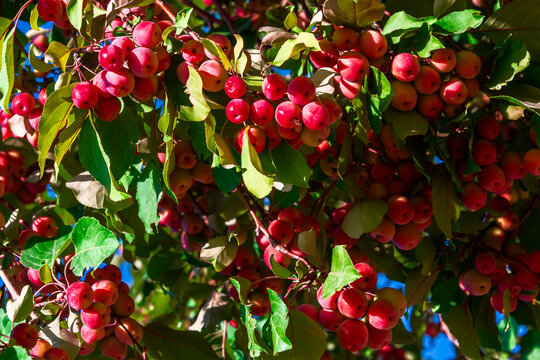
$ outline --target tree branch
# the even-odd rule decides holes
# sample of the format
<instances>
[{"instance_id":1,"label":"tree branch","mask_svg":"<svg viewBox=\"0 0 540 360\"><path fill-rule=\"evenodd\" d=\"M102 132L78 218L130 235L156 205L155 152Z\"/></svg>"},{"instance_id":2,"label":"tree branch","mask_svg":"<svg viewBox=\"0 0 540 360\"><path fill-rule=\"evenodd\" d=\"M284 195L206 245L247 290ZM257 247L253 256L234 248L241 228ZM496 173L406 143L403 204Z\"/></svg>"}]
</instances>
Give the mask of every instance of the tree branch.
<instances>
[{"instance_id":1,"label":"tree branch","mask_svg":"<svg viewBox=\"0 0 540 360\"><path fill-rule=\"evenodd\" d=\"M236 34L237 33L233 22L229 15L229 14L226 13L221 0L212 0L212 1L216 7L219 14L225 22L229 28L232 34Z\"/></svg>"}]
</instances>

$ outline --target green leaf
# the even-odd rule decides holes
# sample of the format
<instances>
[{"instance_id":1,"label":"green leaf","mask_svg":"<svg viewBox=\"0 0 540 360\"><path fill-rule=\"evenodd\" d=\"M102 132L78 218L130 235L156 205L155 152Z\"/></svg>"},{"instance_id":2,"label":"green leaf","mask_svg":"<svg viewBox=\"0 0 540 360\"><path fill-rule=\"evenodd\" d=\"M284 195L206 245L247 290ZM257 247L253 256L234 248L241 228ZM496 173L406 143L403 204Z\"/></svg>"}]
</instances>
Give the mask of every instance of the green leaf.
<instances>
[{"instance_id":1,"label":"green leaf","mask_svg":"<svg viewBox=\"0 0 540 360\"><path fill-rule=\"evenodd\" d=\"M55 67L51 64L49 64L44 62L37 57L36 53L41 50L37 48L35 44L31 44L28 52L30 65L35 69L42 72L47 72L53 69Z\"/></svg>"},{"instance_id":2,"label":"green leaf","mask_svg":"<svg viewBox=\"0 0 540 360\"><path fill-rule=\"evenodd\" d=\"M0 18L0 52L1 56L0 65L0 106L7 112L9 108L9 104L13 88L15 77L14 52L14 36L16 28L12 27L8 33L7 31L12 21L4 18Z\"/></svg>"},{"instance_id":3,"label":"green leaf","mask_svg":"<svg viewBox=\"0 0 540 360\"><path fill-rule=\"evenodd\" d=\"M206 39L202 38L201 42L205 49L206 49L215 56L217 56L220 60L225 69L225 70L229 71L231 68L231 64L229 59L222 49L215 42L211 40Z\"/></svg>"},{"instance_id":4,"label":"green leaf","mask_svg":"<svg viewBox=\"0 0 540 360\"><path fill-rule=\"evenodd\" d=\"M158 127L163 134L163 139L165 143L165 153L166 157L163 169L163 179L166 188L170 190L169 176L174 169L175 165L174 144L174 130L177 122L176 119L176 109L169 95L167 95L166 103L165 103L163 116L159 120Z\"/></svg>"},{"instance_id":5,"label":"green leaf","mask_svg":"<svg viewBox=\"0 0 540 360\"><path fill-rule=\"evenodd\" d=\"M483 23L484 16L482 16L480 11L471 9L453 12L443 17L433 24L433 31L445 35L461 34L471 29L479 27Z\"/></svg>"},{"instance_id":6,"label":"green leaf","mask_svg":"<svg viewBox=\"0 0 540 360\"><path fill-rule=\"evenodd\" d=\"M277 53L271 64L275 66L279 66L283 65L286 61L297 56L301 52L307 49L317 51L321 50L320 49L317 39L313 33L305 32L301 32L296 38L287 40L282 44Z\"/></svg>"},{"instance_id":7,"label":"green leaf","mask_svg":"<svg viewBox=\"0 0 540 360\"><path fill-rule=\"evenodd\" d=\"M444 14L447 10L451 8L451 6L457 1L455 0L435 0L433 6L433 11L434 15L438 17Z\"/></svg>"},{"instance_id":8,"label":"green leaf","mask_svg":"<svg viewBox=\"0 0 540 360\"><path fill-rule=\"evenodd\" d=\"M239 298L242 304L247 305L248 303L248 296L251 289L252 282L247 279L239 276L232 276L230 279L232 283L235 287L236 288L239 295Z\"/></svg>"},{"instance_id":9,"label":"green leaf","mask_svg":"<svg viewBox=\"0 0 540 360\"><path fill-rule=\"evenodd\" d=\"M413 306L421 303L425 297L426 297L434 283L440 271L438 270L433 272L428 276L424 275L419 271L412 272L408 274L407 279L405 285L405 296L407 300L407 306Z\"/></svg>"},{"instance_id":10,"label":"green leaf","mask_svg":"<svg viewBox=\"0 0 540 360\"><path fill-rule=\"evenodd\" d=\"M290 310L289 315L290 319L286 334L292 345L292 349L280 353L276 355L272 355L262 354L262 359L288 360L320 359L326 349L327 340L325 331L313 319L301 312L296 310Z\"/></svg>"},{"instance_id":11,"label":"green leaf","mask_svg":"<svg viewBox=\"0 0 540 360\"><path fill-rule=\"evenodd\" d=\"M382 34L390 38L391 42L398 43L404 35L412 31L420 29L424 23L430 25L436 22L438 20L434 17L430 17L419 19L412 16L403 11L401 11L392 15L388 20L383 29Z\"/></svg>"},{"instance_id":12,"label":"green leaf","mask_svg":"<svg viewBox=\"0 0 540 360\"><path fill-rule=\"evenodd\" d=\"M97 219L90 217L82 217L73 228L72 239L76 250L75 255L72 259L71 265L73 272L76 276L81 276L85 269L93 268L97 268L105 259L113 254L119 246L118 240L113 232L99 224Z\"/></svg>"},{"instance_id":13,"label":"green leaf","mask_svg":"<svg viewBox=\"0 0 540 360\"><path fill-rule=\"evenodd\" d=\"M486 85L491 89L499 90L509 82L513 80L516 75L524 70L529 66L531 58L525 44L520 40L509 37L497 51L497 56L495 60L494 69L490 78Z\"/></svg>"},{"instance_id":14,"label":"green leaf","mask_svg":"<svg viewBox=\"0 0 540 360\"><path fill-rule=\"evenodd\" d=\"M477 309L473 307L474 313L474 327L478 335L481 345L486 349L492 349L496 351L501 351L501 344L498 335L498 331L496 323L496 318L495 311L491 305L489 297L486 296L480 297Z\"/></svg>"},{"instance_id":15,"label":"green leaf","mask_svg":"<svg viewBox=\"0 0 540 360\"><path fill-rule=\"evenodd\" d=\"M183 358L187 359L214 360L218 359L211 347L205 339L203 333L192 331L184 331L174 330L163 324L154 322L143 327L144 335L144 343L151 358L158 359L179 359Z\"/></svg>"},{"instance_id":16,"label":"green leaf","mask_svg":"<svg viewBox=\"0 0 540 360\"><path fill-rule=\"evenodd\" d=\"M62 160L66 153L70 150L73 143L77 137L80 132L83 123L88 115L88 111L79 109L73 106L73 111L69 114L68 119L68 123L66 127L58 136L58 141L55 147L55 159L57 164L60 164Z\"/></svg>"},{"instance_id":17,"label":"green leaf","mask_svg":"<svg viewBox=\"0 0 540 360\"><path fill-rule=\"evenodd\" d=\"M430 237L424 237L417 246L414 250L415 251L415 255L418 260L422 265L421 275L428 275L434 270L436 266L435 262L436 248L433 241Z\"/></svg>"},{"instance_id":18,"label":"green leaf","mask_svg":"<svg viewBox=\"0 0 540 360\"><path fill-rule=\"evenodd\" d=\"M283 266L278 263L275 259L273 255L271 255L270 260L269 260L272 272L277 276L282 279L286 279L290 278L293 274L292 272Z\"/></svg>"},{"instance_id":19,"label":"green leaf","mask_svg":"<svg viewBox=\"0 0 540 360\"><path fill-rule=\"evenodd\" d=\"M402 112L391 108L385 112L384 117L387 122L391 124L393 132L397 139L402 140L409 136L420 135L425 135L428 129L429 123L426 118L416 111Z\"/></svg>"},{"instance_id":20,"label":"green leaf","mask_svg":"<svg viewBox=\"0 0 540 360\"><path fill-rule=\"evenodd\" d=\"M135 145L138 140L137 122L139 115L125 106L123 110L114 121L107 122L103 121L95 121L95 127L102 145L104 153L108 156L110 163L110 170L114 179L120 179L129 168L133 160L135 152Z\"/></svg>"},{"instance_id":21,"label":"green leaf","mask_svg":"<svg viewBox=\"0 0 540 360\"><path fill-rule=\"evenodd\" d=\"M537 20L540 15L540 9L536 0L518 0L506 4L492 14L484 23L480 28L482 32L496 42L503 42L508 36L510 32L525 43L534 60L540 60L540 27Z\"/></svg>"},{"instance_id":22,"label":"green leaf","mask_svg":"<svg viewBox=\"0 0 540 360\"><path fill-rule=\"evenodd\" d=\"M63 44L57 41L53 41L48 47L44 57L44 60L52 63L55 67L60 68L65 72L67 62L68 62L71 52L69 48Z\"/></svg>"},{"instance_id":23,"label":"green leaf","mask_svg":"<svg viewBox=\"0 0 540 360\"><path fill-rule=\"evenodd\" d=\"M102 184L105 188L112 201L120 201L129 199L129 195L119 190L119 186L112 175L110 158L105 151L93 121L88 121L83 124L79 137L79 158L85 169L89 171L92 176Z\"/></svg>"},{"instance_id":24,"label":"green leaf","mask_svg":"<svg viewBox=\"0 0 540 360\"><path fill-rule=\"evenodd\" d=\"M178 12L177 16L176 21L174 25L164 30L162 35L164 42L173 30L176 32L176 35L180 35L188 26L193 10L193 8L185 8Z\"/></svg>"},{"instance_id":25,"label":"green leaf","mask_svg":"<svg viewBox=\"0 0 540 360\"><path fill-rule=\"evenodd\" d=\"M384 73L378 69L372 66L369 76L365 79L365 86L370 96L367 97L367 105L369 121L371 127L375 133L379 133L382 127L382 122L383 114L388 108L394 94L390 83Z\"/></svg>"},{"instance_id":26,"label":"green leaf","mask_svg":"<svg viewBox=\"0 0 540 360\"><path fill-rule=\"evenodd\" d=\"M322 294L324 298L328 298L336 292L340 290L345 286L362 277L355 268L344 245L333 247L332 255L331 270L327 278L324 283Z\"/></svg>"},{"instance_id":27,"label":"green leaf","mask_svg":"<svg viewBox=\"0 0 540 360\"><path fill-rule=\"evenodd\" d=\"M70 0L66 7L66 10L68 18L71 23L77 30L81 30L83 22L83 14L84 4L87 2L84 0Z\"/></svg>"},{"instance_id":28,"label":"green leaf","mask_svg":"<svg viewBox=\"0 0 540 360\"><path fill-rule=\"evenodd\" d=\"M0 360L32 360L32 357L28 354L28 350L20 346L14 346L4 349L0 354Z\"/></svg>"},{"instance_id":29,"label":"green leaf","mask_svg":"<svg viewBox=\"0 0 540 360\"><path fill-rule=\"evenodd\" d=\"M277 170L276 173L277 180L285 184L291 184L300 187L307 188L311 171L311 170L308 166L304 157L300 152L295 150L287 142L282 141L280 145L271 150L272 162Z\"/></svg>"},{"instance_id":30,"label":"green leaf","mask_svg":"<svg viewBox=\"0 0 540 360\"><path fill-rule=\"evenodd\" d=\"M237 188L240 184L240 178L235 168L227 169L221 166L220 166L213 169L213 175L215 183L222 192L227 193L231 192Z\"/></svg>"},{"instance_id":31,"label":"green leaf","mask_svg":"<svg viewBox=\"0 0 540 360\"><path fill-rule=\"evenodd\" d=\"M158 211L158 203L161 197L161 191L162 191L159 174L160 170L154 163L148 163L137 180L137 186L136 199L139 205L138 210L139 217L144 224L146 232L153 233L152 224L157 225L159 220Z\"/></svg>"},{"instance_id":32,"label":"green leaf","mask_svg":"<svg viewBox=\"0 0 540 360\"><path fill-rule=\"evenodd\" d=\"M452 238L452 219L456 221L460 218L460 203L451 176L448 172L443 164L438 164L433 170L432 184L433 192L432 198L433 210L433 216L435 221L441 230L448 238Z\"/></svg>"},{"instance_id":33,"label":"green leaf","mask_svg":"<svg viewBox=\"0 0 540 360\"><path fill-rule=\"evenodd\" d=\"M521 355L523 359L540 359L540 348L538 345L540 342L540 333L533 330L529 330L523 337L520 342L521 348Z\"/></svg>"},{"instance_id":34,"label":"green leaf","mask_svg":"<svg viewBox=\"0 0 540 360\"><path fill-rule=\"evenodd\" d=\"M466 357L475 360L483 359L480 353L480 342L477 334L473 327L471 316L468 306L468 302L464 302L458 306L452 308L444 319L445 322L451 332L458 340L460 349Z\"/></svg>"},{"instance_id":35,"label":"green leaf","mask_svg":"<svg viewBox=\"0 0 540 360\"><path fill-rule=\"evenodd\" d=\"M41 172L43 173L45 166L45 162L49 151L60 130L67 124L69 115L74 107L71 101L71 92L75 84L71 84L61 88L51 93L46 101L38 128L39 134L38 143L39 155L38 160Z\"/></svg>"},{"instance_id":36,"label":"green leaf","mask_svg":"<svg viewBox=\"0 0 540 360\"><path fill-rule=\"evenodd\" d=\"M499 335L501 342L502 350L506 352L511 352L518 343L517 329L519 325L516 320L512 317L508 323L505 321L500 321L498 324Z\"/></svg>"},{"instance_id":37,"label":"green leaf","mask_svg":"<svg viewBox=\"0 0 540 360\"><path fill-rule=\"evenodd\" d=\"M37 6L34 6L31 12L29 22L32 29L36 31L40 31L39 30L38 22L39 16L37 9Z\"/></svg>"},{"instance_id":38,"label":"green leaf","mask_svg":"<svg viewBox=\"0 0 540 360\"><path fill-rule=\"evenodd\" d=\"M374 199L368 199L366 200L362 200L356 203L347 214L344 219L342 225L343 230L351 237L357 239L362 235L368 233L374 229L380 224L388 209L387 203L383 201Z\"/></svg>"},{"instance_id":39,"label":"green leaf","mask_svg":"<svg viewBox=\"0 0 540 360\"><path fill-rule=\"evenodd\" d=\"M216 271L221 271L232 263L236 255L238 248L238 243L234 237L221 236L209 239L207 243L203 247L200 252L200 258L207 261L211 261Z\"/></svg>"},{"instance_id":40,"label":"green leaf","mask_svg":"<svg viewBox=\"0 0 540 360\"><path fill-rule=\"evenodd\" d=\"M380 0L328 0L324 2L323 11L326 18L336 25L350 26L358 28L362 28L372 24L374 22L379 21L383 18L385 7Z\"/></svg>"},{"instance_id":41,"label":"green leaf","mask_svg":"<svg viewBox=\"0 0 540 360\"><path fill-rule=\"evenodd\" d=\"M240 314L241 320L245 327L246 327L248 339L248 347L250 356L255 358L260 356L260 354L267 351L260 345L260 341L258 338L257 326L257 322L252 315L248 307L242 304L240 307Z\"/></svg>"},{"instance_id":42,"label":"green leaf","mask_svg":"<svg viewBox=\"0 0 540 360\"><path fill-rule=\"evenodd\" d=\"M289 30L297 26L298 18L295 12L293 11L291 11L286 17L284 21L284 27Z\"/></svg>"},{"instance_id":43,"label":"green leaf","mask_svg":"<svg viewBox=\"0 0 540 360\"><path fill-rule=\"evenodd\" d=\"M205 99L203 93L202 80L197 70L189 66L189 77L186 85L188 91L190 95L189 98L191 103L194 107L182 106L180 113L182 119L190 121L201 121L205 120L208 116L210 112L210 108Z\"/></svg>"},{"instance_id":44,"label":"green leaf","mask_svg":"<svg viewBox=\"0 0 540 360\"><path fill-rule=\"evenodd\" d=\"M507 101L512 104L517 105L523 106L533 111L538 115L540 115L540 89L530 85L517 85L515 86L507 86L502 88L502 90L495 92L489 94L491 99L499 99Z\"/></svg>"},{"instance_id":45,"label":"green leaf","mask_svg":"<svg viewBox=\"0 0 540 360\"><path fill-rule=\"evenodd\" d=\"M62 252L70 243L72 228L69 226L60 226L56 236L52 238L43 238L36 236L29 238L24 247L24 250L22 251L20 260L22 264L33 269L38 270L45 264L52 265Z\"/></svg>"},{"instance_id":46,"label":"green leaf","mask_svg":"<svg viewBox=\"0 0 540 360\"><path fill-rule=\"evenodd\" d=\"M271 314L265 325L269 332L272 340L271 346L272 344L273 354L275 355L284 351L291 349L292 347L291 341L287 338L286 331L289 324L288 307L280 298L274 290L267 288L271 306Z\"/></svg>"},{"instance_id":47,"label":"green leaf","mask_svg":"<svg viewBox=\"0 0 540 360\"><path fill-rule=\"evenodd\" d=\"M32 313L34 304L33 291L29 285L25 285L20 292L19 297L14 300L8 300L6 306L6 311L9 318L13 323L17 323L23 321Z\"/></svg>"},{"instance_id":48,"label":"green leaf","mask_svg":"<svg viewBox=\"0 0 540 360\"><path fill-rule=\"evenodd\" d=\"M250 192L258 198L263 198L271 192L274 181L272 177L266 175L262 169L261 162L258 155L246 134L243 140L243 144L241 156L241 164L243 169L245 169L242 175L245 186Z\"/></svg>"},{"instance_id":49,"label":"green leaf","mask_svg":"<svg viewBox=\"0 0 540 360\"><path fill-rule=\"evenodd\" d=\"M406 345L414 343L416 340L414 333L409 332L404 326L402 321L399 321L397 325L393 328L392 329L392 343L395 344L402 345Z\"/></svg>"},{"instance_id":50,"label":"green leaf","mask_svg":"<svg viewBox=\"0 0 540 360\"><path fill-rule=\"evenodd\" d=\"M430 57L432 52L438 49L444 48L444 46L439 39L432 34L430 26L425 22L420 29L415 37L415 47L417 51L418 56L423 57Z\"/></svg>"}]
</instances>

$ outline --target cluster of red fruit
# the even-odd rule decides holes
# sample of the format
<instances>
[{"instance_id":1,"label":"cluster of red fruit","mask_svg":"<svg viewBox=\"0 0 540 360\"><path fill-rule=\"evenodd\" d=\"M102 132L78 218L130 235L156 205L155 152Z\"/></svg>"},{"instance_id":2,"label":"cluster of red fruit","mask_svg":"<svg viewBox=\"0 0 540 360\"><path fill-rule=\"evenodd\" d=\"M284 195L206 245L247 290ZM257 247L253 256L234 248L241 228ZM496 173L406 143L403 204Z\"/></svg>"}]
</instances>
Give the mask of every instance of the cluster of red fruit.
<instances>
[{"instance_id":1,"label":"cluster of red fruit","mask_svg":"<svg viewBox=\"0 0 540 360\"><path fill-rule=\"evenodd\" d=\"M384 57L388 49L388 44L386 38L379 31L370 29L366 30L360 34L355 30L345 27L341 27L336 29L332 35L332 41L325 39L319 40L320 51L314 51L310 52L310 61L317 69L325 67L332 68L340 74L333 79L343 95L349 99L355 98L360 92L364 83L365 78L369 73L371 65L378 68L383 66L386 61Z\"/></svg>"},{"instance_id":2,"label":"cluster of red fruit","mask_svg":"<svg viewBox=\"0 0 540 360\"><path fill-rule=\"evenodd\" d=\"M505 141L499 141L501 137L501 125L495 118L488 116L479 119L476 124L476 136L470 154L475 163L482 168L477 172L467 172L467 157L469 153L469 145L465 133L454 133L447 139L447 150L452 159L457 159L456 171L461 180L465 182L463 186L464 191L461 195L461 199L464 206L473 211L483 208L487 202L489 192L497 195L490 199L489 204L495 211L504 214L498 221L505 231L512 231L520 224L517 214L510 210L511 206L510 202L511 198L510 191L515 180L521 179L528 173L534 176L540 175L540 149L536 148L530 149L523 155L516 151L505 151Z\"/></svg>"},{"instance_id":3,"label":"cluster of red fruit","mask_svg":"<svg viewBox=\"0 0 540 360\"><path fill-rule=\"evenodd\" d=\"M11 149L0 152L0 198L6 193L15 195L22 204L30 204L36 199L37 195L45 191L50 179L50 175L44 175L41 179L37 180L36 174L39 170L36 163L30 165L25 167L25 157L18 149ZM5 223L4 216L0 212L0 224L2 228Z\"/></svg>"},{"instance_id":4,"label":"cluster of red fruit","mask_svg":"<svg viewBox=\"0 0 540 360\"><path fill-rule=\"evenodd\" d=\"M204 89L211 92L217 92L223 90L231 98L226 107L226 115L228 120L235 124L246 124L250 119L252 125L237 132L232 143L237 151L241 152L244 136L247 129L248 139L258 153L264 150L267 144L272 149L278 146L283 139L287 140L293 148L298 148L303 144L313 147L318 145L329 136L331 130L328 126L338 121L341 116L341 108L331 96L317 96L315 86L312 80L303 76L296 77L289 82L282 76L278 74L271 74L264 78L262 85L263 98L257 93L248 89L245 82L241 77L236 75L230 76L217 57L204 48L199 41L192 39L185 42L182 48L182 55L185 61L178 66L177 73L180 81L186 83L189 76L188 67L196 68L202 80ZM226 56L232 56L230 41L222 35L212 34L208 38L216 43L223 51ZM283 100L286 95L288 100Z\"/></svg>"},{"instance_id":5,"label":"cluster of red fruit","mask_svg":"<svg viewBox=\"0 0 540 360\"><path fill-rule=\"evenodd\" d=\"M508 243L504 249L504 253L500 253L495 249L491 249L476 255L474 263L475 267L461 274L459 283L462 290L473 296L481 296L487 294L494 288L491 294L491 303L494 309L500 312L504 311L504 294L507 290L510 295L510 306L509 311L513 312L516 308L518 299L525 302L531 302L535 300L539 292L540 270L540 251L535 251L528 254L523 247L515 243Z\"/></svg>"},{"instance_id":6,"label":"cluster of red fruit","mask_svg":"<svg viewBox=\"0 0 540 360\"><path fill-rule=\"evenodd\" d=\"M133 40L128 37L117 37L109 44L104 46L100 49L98 59L100 66L104 69L96 74L92 82L79 82L72 89L72 100L75 106L81 109L93 109L98 117L105 121L112 121L118 116L122 108L122 104L119 98L125 97L131 94L140 101L146 101L160 95L157 93L163 90L161 83L164 71L169 68L171 60L169 54L165 48L159 45L162 40L162 30L158 24L150 21L143 21L134 27L132 36Z\"/></svg>"},{"instance_id":7,"label":"cluster of red fruit","mask_svg":"<svg viewBox=\"0 0 540 360\"><path fill-rule=\"evenodd\" d=\"M474 97L479 92L479 84L475 77L480 73L482 65L481 59L473 52L468 50L463 50L456 53L448 48L435 51L429 59L424 59L425 65L421 65L417 57L409 53L400 53L393 58L391 65L391 72L395 79L392 83L392 88L394 95L391 101L391 106L400 111L411 111L416 107L419 112L431 120L437 120L442 112L447 117L451 118L461 113L463 104L469 99Z\"/></svg>"},{"instance_id":8,"label":"cluster of red fruit","mask_svg":"<svg viewBox=\"0 0 540 360\"><path fill-rule=\"evenodd\" d=\"M21 138L26 138L32 146L37 147L38 143L38 126L43 112L43 108L48 96L44 87L38 92L38 100L40 107L39 107L32 93L22 92L13 97L11 105L11 114L0 110L0 124L2 131L2 140L12 137ZM10 122L17 127L15 134L11 128Z\"/></svg>"},{"instance_id":9,"label":"cluster of red fruit","mask_svg":"<svg viewBox=\"0 0 540 360\"><path fill-rule=\"evenodd\" d=\"M200 235L204 237L208 237L212 235L209 233L210 229L200 215L195 210L195 208L191 199L186 197L180 198L179 197L177 205L172 199L165 197L158 203L159 213L159 221L158 225L164 227L169 227L173 232L178 233L182 231L182 242L189 243L189 241L183 238L189 235ZM203 210L207 209L206 197L201 197L197 200L199 205Z\"/></svg>"},{"instance_id":10,"label":"cluster of red fruit","mask_svg":"<svg viewBox=\"0 0 540 360\"><path fill-rule=\"evenodd\" d=\"M323 285L318 289L317 300L322 309L310 304L298 305L297 310L301 311L312 318L328 331L337 333L340 344L346 349L352 352L360 351L367 346L372 349L378 350L389 344L392 338L392 329L397 325L407 308L407 302L404 295L399 290L388 287L375 290L378 277L377 272L367 263L360 262L355 264L355 268L362 277L343 289L326 298L322 297Z\"/></svg>"},{"instance_id":11,"label":"cluster of red fruit","mask_svg":"<svg viewBox=\"0 0 540 360\"><path fill-rule=\"evenodd\" d=\"M33 286L40 286L35 292L48 297L57 294L55 298L57 303L67 303L72 311L79 312L82 323L80 334L82 341L78 355L87 355L92 353L96 348L99 342L101 353L106 356L115 359L123 359L127 353L127 346L140 342L143 335L142 328L138 322L129 317L134 311L135 304L129 293L129 287L121 279L122 275L120 269L113 265L107 265L87 275L85 281L77 281L68 286L66 290L58 291L55 283L45 285L41 281L37 270L28 269L28 278ZM26 323L21 323L14 328L11 335L18 345L30 350L30 355L47 360L69 360L69 355L64 349L52 347L48 341L40 339L35 327ZM72 274L68 274L69 279L76 278ZM35 301L39 304L41 297L37 297ZM61 282L68 279L61 278Z\"/></svg>"}]
</instances>

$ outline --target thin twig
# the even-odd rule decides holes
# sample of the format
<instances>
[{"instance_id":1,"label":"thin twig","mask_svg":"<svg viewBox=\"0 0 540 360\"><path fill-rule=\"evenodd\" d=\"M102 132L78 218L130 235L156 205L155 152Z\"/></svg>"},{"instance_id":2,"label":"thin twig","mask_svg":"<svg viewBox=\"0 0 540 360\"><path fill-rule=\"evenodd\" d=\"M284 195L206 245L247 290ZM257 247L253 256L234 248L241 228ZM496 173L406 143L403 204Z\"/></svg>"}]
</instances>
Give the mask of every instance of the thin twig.
<instances>
[{"instance_id":1,"label":"thin twig","mask_svg":"<svg viewBox=\"0 0 540 360\"><path fill-rule=\"evenodd\" d=\"M310 262L303 258L293 253L284 246L280 244L277 240L272 237L267 229L260 221L257 215L253 209L242 187L239 187L239 192L242 198L248 207L251 215L256 225L258 231L260 231L267 236L271 245L275 250L284 254L303 263L311 271L315 269L315 268Z\"/></svg>"},{"instance_id":2,"label":"thin twig","mask_svg":"<svg viewBox=\"0 0 540 360\"><path fill-rule=\"evenodd\" d=\"M213 3L216 7L219 14L225 22L229 28L232 34L236 34L237 33L235 27L235 26L230 17L226 12L224 8L221 0L212 0Z\"/></svg>"}]
</instances>

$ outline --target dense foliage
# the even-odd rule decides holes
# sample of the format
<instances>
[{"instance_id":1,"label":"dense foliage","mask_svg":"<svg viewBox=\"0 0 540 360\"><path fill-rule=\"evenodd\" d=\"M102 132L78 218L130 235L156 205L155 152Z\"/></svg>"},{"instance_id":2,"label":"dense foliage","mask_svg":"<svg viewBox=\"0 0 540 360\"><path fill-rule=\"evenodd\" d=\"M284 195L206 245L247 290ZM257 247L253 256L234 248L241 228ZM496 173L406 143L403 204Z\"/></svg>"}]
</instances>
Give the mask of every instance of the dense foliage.
<instances>
[{"instance_id":1,"label":"dense foliage","mask_svg":"<svg viewBox=\"0 0 540 360\"><path fill-rule=\"evenodd\" d=\"M3 0L0 4L0 220L1 258L0 359L269 359L421 358L426 337L444 336L454 345L459 358L540 358L540 308L538 303L540 264L540 45L539 8L535 0L327 0L277 1L173 0Z\"/></svg>"}]
</instances>

